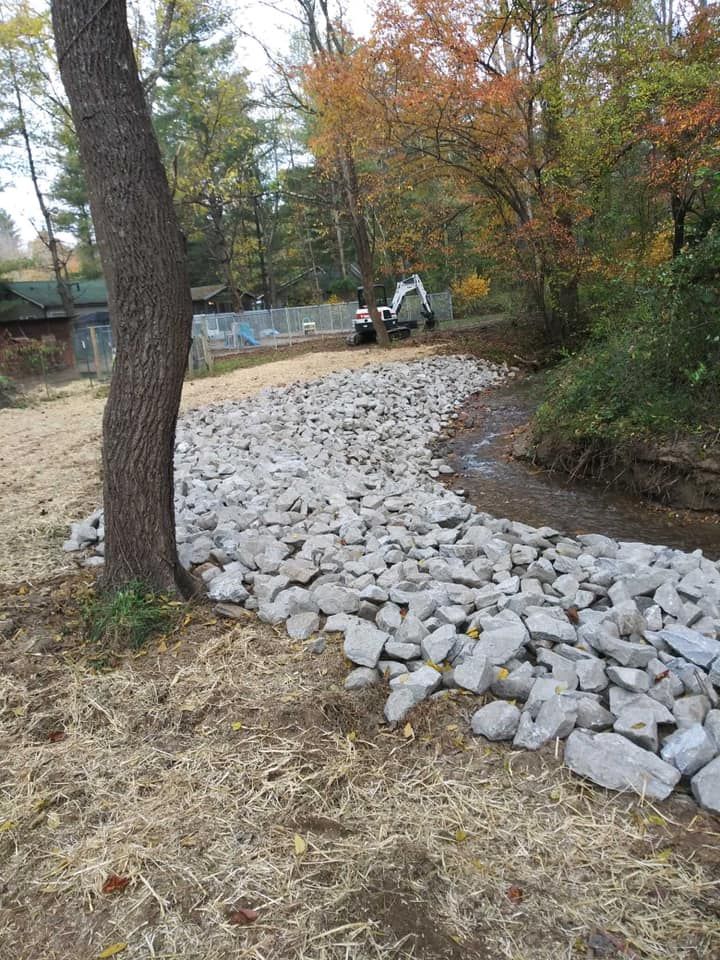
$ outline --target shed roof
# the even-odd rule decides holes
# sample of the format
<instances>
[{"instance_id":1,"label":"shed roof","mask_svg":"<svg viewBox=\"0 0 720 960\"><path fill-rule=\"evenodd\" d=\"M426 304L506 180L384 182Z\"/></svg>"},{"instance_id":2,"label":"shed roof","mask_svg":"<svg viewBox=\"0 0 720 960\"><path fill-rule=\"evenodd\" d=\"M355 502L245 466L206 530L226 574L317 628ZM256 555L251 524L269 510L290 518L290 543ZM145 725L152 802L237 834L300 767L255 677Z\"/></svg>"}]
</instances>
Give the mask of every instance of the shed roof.
<instances>
[{"instance_id":1,"label":"shed roof","mask_svg":"<svg viewBox=\"0 0 720 960\"><path fill-rule=\"evenodd\" d=\"M10 294L42 308L61 309L62 303L55 281L4 281L2 285ZM79 307L94 306L103 306L107 304L107 289L104 279L72 281L68 283L74 304ZM227 288L224 284L214 284L190 288L193 301L209 301Z\"/></svg>"},{"instance_id":2,"label":"shed roof","mask_svg":"<svg viewBox=\"0 0 720 960\"><path fill-rule=\"evenodd\" d=\"M15 296L44 308L50 308L63 307L55 281L8 281L3 284ZM92 280L72 281L68 284L73 301L78 306L100 305L107 303L107 297L105 281L101 279Z\"/></svg>"}]
</instances>

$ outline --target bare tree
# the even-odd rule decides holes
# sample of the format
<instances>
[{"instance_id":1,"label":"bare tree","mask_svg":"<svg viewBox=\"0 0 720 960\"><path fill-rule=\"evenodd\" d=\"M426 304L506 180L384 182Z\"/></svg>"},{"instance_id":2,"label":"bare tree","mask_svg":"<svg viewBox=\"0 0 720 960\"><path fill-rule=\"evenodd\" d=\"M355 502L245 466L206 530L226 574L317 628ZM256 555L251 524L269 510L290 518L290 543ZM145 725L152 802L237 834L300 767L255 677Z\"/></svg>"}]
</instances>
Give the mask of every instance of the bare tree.
<instances>
[{"instance_id":1,"label":"bare tree","mask_svg":"<svg viewBox=\"0 0 720 960\"><path fill-rule=\"evenodd\" d=\"M103 469L106 542L104 585L111 590L138 579L154 590L189 593L192 580L178 563L175 536L173 472L174 434L190 341L192 308L185 266L184 246L133 51L124 0L52 0L52 15L59 68L72 110L105 277L116 352L114 372L104 418Z\"/></svg>"}]
</instances>

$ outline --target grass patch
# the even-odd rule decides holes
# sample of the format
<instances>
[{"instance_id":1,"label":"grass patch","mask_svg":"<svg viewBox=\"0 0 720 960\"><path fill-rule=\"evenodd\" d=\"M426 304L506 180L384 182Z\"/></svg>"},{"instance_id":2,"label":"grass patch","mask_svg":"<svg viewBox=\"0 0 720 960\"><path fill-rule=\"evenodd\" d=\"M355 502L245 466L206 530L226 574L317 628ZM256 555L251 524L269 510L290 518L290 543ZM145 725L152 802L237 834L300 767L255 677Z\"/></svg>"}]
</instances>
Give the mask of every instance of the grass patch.
<instances>
[{"instance_id":1,"label":"grass patch","mask_svg":"<svg viewBox=\"0 0 720 960\"><path fill-rule=\"evenodd\" d=\"M134 581L116 592L104 592L93 595L83 606L83 619L87 635L91 642L111 649L128 648L138 650L152 637L169 631L176 625L179 615L178 606L171 603L168 598L152 593L141 581Z\"/></svg>"}]
</instances>

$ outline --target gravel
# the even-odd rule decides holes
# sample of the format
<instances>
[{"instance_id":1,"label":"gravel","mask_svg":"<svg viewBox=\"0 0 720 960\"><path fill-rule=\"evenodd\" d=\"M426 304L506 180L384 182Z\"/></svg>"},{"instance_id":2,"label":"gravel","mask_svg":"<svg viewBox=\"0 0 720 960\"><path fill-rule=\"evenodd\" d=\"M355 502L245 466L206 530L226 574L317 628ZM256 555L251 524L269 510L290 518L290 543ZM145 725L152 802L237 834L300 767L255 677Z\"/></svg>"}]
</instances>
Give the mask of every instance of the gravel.
<instances>
[{"instance_id":1,"label":"gravel","mask_svg":"<svg viewBox=\"0 0 720 960\"><path fill-rule=\"evenodd\" d=\"M445 465L431 448L468 395L498 383L513 372L469 358L438 357L337 373L317 381L268 390L255 397L190 411L179 421L176 440L176 521L180 559L188 567L198 567L213 601L247 607L320 653L328 633L344 634L343 653L354 666L346 685L350 691L377 682L387 686L386 721L396 725L427 697L477 694L497 698L473 714L474 733L531 749L568 737L564 760L572 770L602 786L664 798L684 776L701 804L715 810L719 802L720 566L702 555L591 534L571 538L549 527L538 528L482 513L437 480ZM73 526L65 549L83 548L99 564L104 552L102 510Z\"/></svg>"}]
</instances>

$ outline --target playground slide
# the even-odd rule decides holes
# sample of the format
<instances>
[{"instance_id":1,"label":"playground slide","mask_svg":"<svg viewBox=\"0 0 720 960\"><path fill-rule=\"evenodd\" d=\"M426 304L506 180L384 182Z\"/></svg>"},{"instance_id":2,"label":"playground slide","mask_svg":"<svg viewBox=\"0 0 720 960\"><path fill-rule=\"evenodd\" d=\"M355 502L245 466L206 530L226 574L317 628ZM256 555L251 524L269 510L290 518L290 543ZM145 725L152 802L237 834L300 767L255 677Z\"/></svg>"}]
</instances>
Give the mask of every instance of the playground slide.
<instances>
[{"instance_id":1,"label":"playground slide","mask_svg":"<svg viewBox=\"0 0 720 960\"><path fill-rule=\"evenodd\" d=\"M259 346L260 342L256 338L250 326L246 324L237 325L237 332L242 339L249 345L254 346Z\"/></svg>"}]
</instances>

